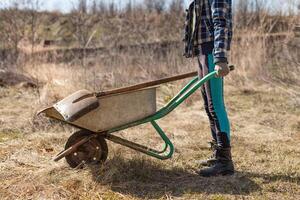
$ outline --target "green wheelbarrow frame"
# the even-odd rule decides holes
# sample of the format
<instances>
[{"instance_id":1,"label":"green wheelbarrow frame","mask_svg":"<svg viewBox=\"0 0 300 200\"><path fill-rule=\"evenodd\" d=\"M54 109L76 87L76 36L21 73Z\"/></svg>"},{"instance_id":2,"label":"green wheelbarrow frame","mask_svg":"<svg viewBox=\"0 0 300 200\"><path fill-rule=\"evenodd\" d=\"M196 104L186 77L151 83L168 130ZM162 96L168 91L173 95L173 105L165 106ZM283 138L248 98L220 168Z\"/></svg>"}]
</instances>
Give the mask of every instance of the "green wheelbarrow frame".
<instances>
[{"instance_id":1,"label":"green wheelbarrow frame","mask_svg":"<svg viewBox=\"0 0 300 200\"><path fill-rule=\"evenodd\" d=\"M165 160L171 158L174 153L174 145L163 130L156 121L166 116L184 102L188 98L200 88L205 83L213 78L215 78L218 72L217 71L213 71L201 79L198 76L194 78L176 95L164 106L160 109L154 114L145 118L128 123L102 132L95 132L89 136L79 141L75 144L67 149L58 154L54 159L55 162L75 152L78 147L84 144L90 140L99 136L103 137L103 138L113 142L127 147L150 156L161 160ZM148 147L125 139L117 136L113 134L113 133L144 124L150 123L161 138L164 142L163 150L156 150ZM82 130L87 130L77 126L67 121L65 122ZM234 66L230 66L230 71L234 70Z\"/></svg>"},{"instance_id":2,"label":"green wheelbarrow frame","mask_svg":"<svg viewBox=\"0 0 300 200\"><path fill-rule=\"evenodd\" d=\"M217 76L217 71L215 71L210 73L201 79L198 77L193 78L180 92L163 107L153 115L137 121L112 129L106 132L105 133L104 137L109 140L143 153L161 160L165 160L171 158L174 153L174 146L173 144L166 134L162 129L157 123L156 121L164 117L174 110L201 87L204 83ZM124 139L111 134L125 129L136 126L141 125L147 123L151 123L153 127L159 135L164 142L165 143L163 149L159 151Z\"/></svg>"}]
</instances>

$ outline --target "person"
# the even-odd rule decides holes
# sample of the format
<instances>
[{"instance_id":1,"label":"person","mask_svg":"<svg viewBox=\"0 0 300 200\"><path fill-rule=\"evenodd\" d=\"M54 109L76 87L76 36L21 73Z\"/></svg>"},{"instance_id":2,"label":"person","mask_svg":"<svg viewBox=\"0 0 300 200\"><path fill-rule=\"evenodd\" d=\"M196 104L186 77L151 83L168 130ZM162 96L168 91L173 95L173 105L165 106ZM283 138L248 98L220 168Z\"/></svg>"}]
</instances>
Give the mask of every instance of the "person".
<instances>
[{"instance_id":1,"label":"person","mask_svg":"<svg viewBox=\"0 0 300 200\"><path fill-rule=\"evenodd\" d=\"M212 137L211 148L212 146L213 153L212 157L206 160L201 161L200 164L208 167L198 171L199 175L207 177L221 175L230 175L234 174L234 167L231 154L230 133L230 126L224 102L223 85L223 80L225 76L229 74L228 59L228 53L230 50L232 35L232 0L195 0L190 3L189 9L187 11L187 17L185 26L185 36L184 40L186 44L185 49L185 56L189 58L192 57L197 57L199 68L199 77L201 78L215 70L218 72L218 77L212 79L202 86L201 91L203 98L206 112L209 119Z\"/></svg>"}]
</instances>

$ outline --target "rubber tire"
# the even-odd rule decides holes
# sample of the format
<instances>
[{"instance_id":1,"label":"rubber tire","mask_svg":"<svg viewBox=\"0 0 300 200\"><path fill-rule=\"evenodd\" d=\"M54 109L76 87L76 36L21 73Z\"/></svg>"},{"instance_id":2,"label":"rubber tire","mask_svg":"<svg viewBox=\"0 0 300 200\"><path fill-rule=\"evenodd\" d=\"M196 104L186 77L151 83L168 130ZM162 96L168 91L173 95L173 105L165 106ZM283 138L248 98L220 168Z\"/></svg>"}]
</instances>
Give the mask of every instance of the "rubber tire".
<instances>
[{"instance_id":1,"label":"rubber tire","mask_svg":"<svg viewBox=\"0 0 300 200\"><path fill-rule=\"evenodd\" d=\"M86 130L81 130L74 132L69 138L65 145L65 149L67 149L73 145L76 141L76 139L78 143L78 138L81 137L86 137L96 133L94 133ZM102 154L100 159L101 160L96 163L94 161L93 164L102 164L107 160L108 154L108 148L106 140L101 136L99 135L97 138L98 142L99 142ZM68 163L71 168L76 168L79 164L70 158L70 156L66 156L65 158L67 163ZM92 163L88 163L86 164L90 164Z\"/></svg>"}]
</instances>

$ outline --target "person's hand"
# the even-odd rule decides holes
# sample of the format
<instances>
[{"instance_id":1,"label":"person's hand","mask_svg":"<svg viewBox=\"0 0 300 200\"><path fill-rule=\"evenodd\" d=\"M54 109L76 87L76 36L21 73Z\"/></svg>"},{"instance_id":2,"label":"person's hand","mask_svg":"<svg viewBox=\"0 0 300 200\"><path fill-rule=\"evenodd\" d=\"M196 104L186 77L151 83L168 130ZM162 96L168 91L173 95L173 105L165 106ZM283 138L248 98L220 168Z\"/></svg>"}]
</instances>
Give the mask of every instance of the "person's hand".
<instances>
[{"instance_id":1,"label":"person's hand","mask_svg":"<svg viewBox=\"0 0 300 200\"><path fill-rule=\"evenodd\" d=\"M220 63L217 63L215 67L215 69L217 72L217 77L224 77L229 74L230 70L228 64L224 62Z\"/></svg>"}]
</instances>

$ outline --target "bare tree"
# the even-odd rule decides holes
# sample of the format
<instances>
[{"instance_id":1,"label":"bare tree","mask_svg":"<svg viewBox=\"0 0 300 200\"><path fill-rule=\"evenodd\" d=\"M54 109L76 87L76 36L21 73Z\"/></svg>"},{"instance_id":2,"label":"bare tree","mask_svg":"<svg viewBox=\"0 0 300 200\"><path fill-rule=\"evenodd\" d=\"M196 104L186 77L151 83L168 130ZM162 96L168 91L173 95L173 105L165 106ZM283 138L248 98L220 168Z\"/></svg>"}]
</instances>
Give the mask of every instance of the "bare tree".
<instances>
[{"instance_id":1,"label":"bare tree","mask_svg":"<svg viewBox=\"0 0 300 200\"><path fill-rule=\"evenodd\" d=\"M97 7L98 7L98 10L100 14L105 14L107 12L107 8L105 2L102 0L100 0Z\"/></svg>"},{"instance_id":2,"label":"bare tree","mask_svg":"<svg viewBox=\"0 0 300 200\"><path fill-rule=\"evenodd\" d=\"M69 21L71 24L73 28L73 36L76 40L81 49L80 50L81 53L80 58L80 64L83 69L84 69L85 73L85 77L87 77L86 52L91 40L92 40L93 36L95 33L94 27L97 22L97 20L99 20L97 16L93 15L90 14L86 12L87 7L84 7L88 5L87 4L86 0L84 1L79 1L78 5L76 7L76 4L73 10L69 16ZM86 79L86 85L87 83L87 78Z\"/></svg>"},{"instance_id":3,"label":"bare tree","mask_svg":"<svg viewBox=\"0 0 300 200\"><path fill-rule=\"evenodd\" d=\"M248 16L250 9L250 4L249 0L238 0L237 4L236 2L236 7L235 22L237 23L235 23L237 27L242 27L246 26L248 20Z\"/></svg>"},{"instance_id":4,"label":"bare tree","mask_svg":"<svg viewBox=\"0 0 300 200\"><path fill-rule=\"evenodd\" d=\"M78 10L83 13L86 14L87 13L87 9L88 5L87 4L87 0L79 0L78 6Z\"/></svg>"},{"instance_id":5,"label":"bare tree","mask_svg":"<svg viewBox=\"0 0 300 200\"><path fill-rule=\"evenodd\" d=\"M109 15L111 16L115 16L117 12L117 10L116 6L114 2L110 2L108 5Z\"/></svg>"},{"instance_id":6,"label":"bare tree","mask_svg":"<svg viewBox=\"0 0 300 200\"><path fill-rule=\"evenodd\" d=\"M12 51L10 54L11 58L9 60L10 64L16 64L18 61L20 51L19 49L19 45L21 41L25 38L27 21L26 14L24 11L20 10L20 7L22 7L24 3L24 1L16 1L12 2L11 7L2 10L0 14L0 38L2 46L6 49L11 49Z\"/></svg>"},{"instance_id":7,"label":"bare tree","mask_svg":"<svg viewBox=\"0 0 300 200\"><path fill-rule=\"evenodd\" d=\"M91 29L93 26L93 24L91 24L91 20L90 16L85 13L76 11L75 12L73 11L70 15L69 20L74 28L73 32L73 36L81 47L85 47L89 38L90 32L91 34Z\"/></svg>"},{"instance_id":8,"label":"bare tree","mask_svg":"<svg viewBox=\"0 0 300 200\"><path fill-rule=\"evenodd\" d=\"M164 11L166 3L164 2L166 1L156 0L144 0L144 5L145 5L147 10L150 12L157 11L155 12L160 13Z\"/></svg>"},{"instance_id":9,"label":"bare tree","mask_svg":"<svg viewBox=\"0 0 300 200\"><path fill-rule=\"evenodd\" d=\"M261 24L264 17L266 13L265 11L266 1L264 0L257 0L253 1L252 11L253 15L252 20L253 18L254 23L256 23Z\"/></svg>"},{"instance_id":10,"label":"bare tree","mask_svg":"<svg viewBox=\"0 0 300 200\"><path fill-rule=\"evenodd\" d=\"M133 5L131 0L129 0L126 5L125 8L125 10L127 14L131 14L133 10Z\"/></svg>"},{"instance_id":11,"label":"bare tree","mask_svg":"<svg viewBox=\"0 0 300 200\"><path fill-rule=\"evenodd\" d=\"M171 13L181 13L183 11L184 7L184 1L182 0L172 0L170 4L170 9L169 9Z\"/></svg>"},{"instance_id":12,"label":"bare tree","mask_svg":"<svg viewBox=\"0 0 300 200\"><path fill-rule=\"evenodd\" d=\"M40 0L27 0L27 11L29 22L30 30L29 34L29 38L31 45L31 53L33 54L34 52L37 40L37 30L39 25L38 22L38 11L41 5L40 4Z\"/></svg>"},{"instance_id":13,"label":"bare tree","mask_svg":"<svg viewBox=\"0 0 300 200\"><path fill-rule=\"evenodd\" d=\"M91 7L91 12L93 15L97 14L98 10L97 0L93 0Z\"/></svg>"},{"instance_id":14,"label":"bare tree","mask_svg":"<svg viewBox=\"0 0 300 200\"><path fill-rule=\"evenodd\" d=\"M40 0L27 0L26 3L25 8L26 6L25 12L26 10L28 20L28 24L30 28L29 35L28 37L31 44L31 64L33 68L36 68L36 59L35 48L37 43L37 39L38 37L37 32L39 25L39 19L38 21L39 14L38 10L40 9L41 5ZM36 90L39 101L40 104L41 102L41 97L39 87L40 83L39 81L39 77L36 77L36 83L34 83L38 86Z\"/></svg>"}]
</instances>

